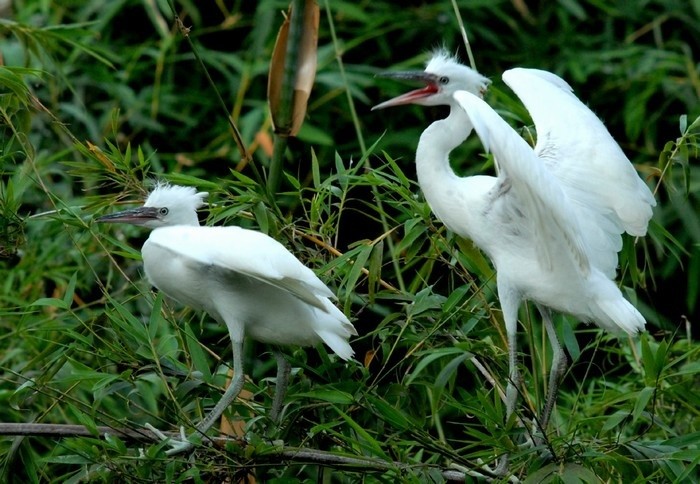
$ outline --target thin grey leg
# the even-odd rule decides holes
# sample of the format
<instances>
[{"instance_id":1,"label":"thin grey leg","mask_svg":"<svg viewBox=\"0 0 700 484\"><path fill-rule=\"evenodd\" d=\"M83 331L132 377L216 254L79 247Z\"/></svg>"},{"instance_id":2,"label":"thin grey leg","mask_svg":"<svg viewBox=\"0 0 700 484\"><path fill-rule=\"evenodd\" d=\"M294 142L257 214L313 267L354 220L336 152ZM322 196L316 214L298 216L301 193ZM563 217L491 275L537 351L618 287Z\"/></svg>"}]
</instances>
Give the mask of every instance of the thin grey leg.
<instances>
[{"instance_id":1,"label":"thin grey leg","mask_svg":"<svg viewBox=\"0 0 700 484\"><path fill-rule=\"evenodd\" d=\"M243 345L242 341L232 341L233 351L233 365L234 376L229 386L219 401L206 417L197 426L194 433L201 434L205 434L220 417L228 407L239 394L244 384L244 376L242 360ZM168 440L172 448L165 452L168 455L174 455L191 450L194 446L184 434L184 428L181 428L181 439L169 439L152 426L147 424L147 427L156 433L156 435L160 434L161 439Z\"/></svg>"},{"instance_id":2,"label":"thin grey leg","mask_svg":"<svg viewBox=\"0 0 700 484\"><path fill-rule=\"evenodd\" d=\"M517 354L517 316L520 299L519 294L510 288L499 279L498 288L498 292L505 323L508 342L509 366L509 377L506 389L506 422L508 422L515 411L518 395L518 388L520 384L520 375L518 367ZM500 475L506 475L509 464L509 454L504 454L501 458L494 472Z\"/></svg>"},{"instance_id":3,"label":"thin grey leg","mask_svg":"<svg viewBox=\"0 0 700 484\"><path fill-rule=\"evenodd\" d=\"M282 409L291 371L291 366L280 351L275 350L274 353L277 360L277 371L275 392L272 405L269 416L273 422L277 422L281 414Z\"/></svg>"},{"instance_id":4,"label":"thin grey leg","mask_svg":"<svg viewBox=\"0 0 700 484\"><path fill-rule=\"evenodd\" d=\"M547 426L557 398L559 384L568 366L565 353L558 339L551 317L551 312L546 308L538 306L539 310L542 315L544 324L553 352L552 366L550 370L548 388L545 404L539 419L542 432L546 433Z\"/></svg>"},{"instance_id":5,"label":"thin grey leg","mask_svg":"<svg viewBox=\"0 0 700 484\"><path fill-rule=\"evenodd\" d=\"M223 413L238 396L244 384L244 375L242 359L243 346L242 342L232 342L233 348L233 378L229 386L217 404L203 420L196 426L196 431L202 433L206 433L216 421L220 418Z\"/></svg>"}]
</instances>

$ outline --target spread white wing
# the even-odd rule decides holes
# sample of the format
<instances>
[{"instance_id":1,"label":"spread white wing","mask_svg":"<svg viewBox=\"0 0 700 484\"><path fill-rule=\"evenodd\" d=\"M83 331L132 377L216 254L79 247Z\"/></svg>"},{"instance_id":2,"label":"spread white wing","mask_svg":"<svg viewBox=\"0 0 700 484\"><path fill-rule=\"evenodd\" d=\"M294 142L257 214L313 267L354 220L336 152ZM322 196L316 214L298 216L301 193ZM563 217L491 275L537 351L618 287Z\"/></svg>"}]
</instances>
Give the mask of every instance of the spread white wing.
<instances>
[{"instance_id":1,"label":"spread white wing","mask_svg":"<svg viewBox=\"0 0 700 484\"><path fill-rule=\"evenodd\" d=\"M537 157L532 149L490 106L477 96L465 91L459 91L454 94L454 98L467 113L485 149L492 151L499 167L499 178L503 186L513 193L508 198L508 203L517 204L513 208L523 213L530 224L538 259L544 268L551 270L563 261L556 260L557 254L561 254L561 244L566 247L571 258L584 276L590 271L589 250L582 236L577 215L556 177L552 175L541 159Z\"/></svg>"},{"instance_id":2,"label":"spread white wing","mask_svg":"<svg viewBox=\"0 0 700 484\"><path fill-rule=\"evenodd\" d=\"M651 192L598 117L574 95L570 86L563 80L550 72L534 69L516 68L505 72L502 77L505 83L516 93L530 113L537 131L537 141L534 152L544 163L548 172L554 176L565 193L579 225L592 264L610 277L614 277L617 264L617 254L622 246L620 234L624 232L639 236L645 235L655 201Z\"/></svg>"}]
</instances>

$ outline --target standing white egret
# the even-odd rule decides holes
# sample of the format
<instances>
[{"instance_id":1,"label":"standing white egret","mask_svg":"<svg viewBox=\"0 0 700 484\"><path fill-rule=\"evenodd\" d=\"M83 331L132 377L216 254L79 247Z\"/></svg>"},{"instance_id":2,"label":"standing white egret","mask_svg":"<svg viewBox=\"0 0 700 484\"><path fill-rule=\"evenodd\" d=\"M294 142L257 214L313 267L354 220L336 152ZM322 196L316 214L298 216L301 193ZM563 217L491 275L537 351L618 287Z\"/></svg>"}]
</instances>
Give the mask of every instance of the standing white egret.
<instances>
[{"instance_id":1,"label":"standing white egret","mask_svg":"<svg viewBox=\"0 0 700 484\"><path fill-rule=\"evenodd\" d=\"M199 227L197 212L207 194L188 187L158 184L149 195L144 206L101 217L98 222L125 222L153 229L142 249L145 274L151 284L181 303L206 312L219 322L226 325L232 342L234 378L218 403L196 428L196 432L204 434L238 395L244 383L242 355L244 336L263 342L279 345L309 346L324 341L341 359L348 360L354 353L347 340L357 333L352 324L330 300L335 297L328 287L281 244L263 233L238 227ZM290 366L280 352L276 352L278 368L276 389L270 416L275 421L282 406ZM169 455L184 451L193 446L182 434L182 441L172 441Z\"/></svg>"},{"instance_id":2,"label":"standing white egret","mask_svg":"<svg viewBox=\"0 0 700 484\"><path fill-rule=\"evenodd\" d=\"M637 236L645 235L655 201L650 191L602 123L573 93L569 85L559 77L546 71L519 68L506 71L502 78L516 93L528 109L536 125L537 143L534 150L480 97L489 81L443 52L437 52L428 63L425 71L390 73L386 77L424 81L426 86L377 105L375 109L411 103L425 105L446 105L450 107L449 117L432 123L422 134L417 147L416 162L418 182L432 210L447 227L462 237L469 238L489 256L497 271L497 288L507 333L509 350L509 378L506 394L507 417L514 412L520 378L517 363L517 321L519 304L524 300L534 301L540 312L553 350L553 359L545 405L538 422L544 432L554 406L559 381L568 365L552 323L550 309L564 312L613 332L635 334L644 329L645 319L622 295L614 281L622 231ZM474 127L485 148L493 152L498 171L498 176L458 177L449 166L449 153L468 137Z\"/></svg>"}]
</instances>

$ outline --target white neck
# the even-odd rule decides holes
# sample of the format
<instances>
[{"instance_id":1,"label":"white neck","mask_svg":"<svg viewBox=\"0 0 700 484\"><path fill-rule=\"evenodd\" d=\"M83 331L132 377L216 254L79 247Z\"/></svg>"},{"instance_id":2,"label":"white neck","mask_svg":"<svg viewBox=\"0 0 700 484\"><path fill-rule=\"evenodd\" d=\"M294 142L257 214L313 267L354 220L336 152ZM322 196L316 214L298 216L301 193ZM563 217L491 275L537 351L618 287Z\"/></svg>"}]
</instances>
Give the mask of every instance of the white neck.
<instances>
[{"instance_id":1,"label":"white neck","mask_svg":"<svg viewBox=\"0 0 700 484\"><path fill-rule=\"evenodd\" d=\"M440 193L447 184L458 178L450 166L449 157L450 152L458 146L469 136L473 129L472 123L464 110L457 105L453 105L447 118L433 122L421 135L416 152L416 165L418 181L431 207L436 208L430 199L431 195Z\"/></svg>"}]
</instances>

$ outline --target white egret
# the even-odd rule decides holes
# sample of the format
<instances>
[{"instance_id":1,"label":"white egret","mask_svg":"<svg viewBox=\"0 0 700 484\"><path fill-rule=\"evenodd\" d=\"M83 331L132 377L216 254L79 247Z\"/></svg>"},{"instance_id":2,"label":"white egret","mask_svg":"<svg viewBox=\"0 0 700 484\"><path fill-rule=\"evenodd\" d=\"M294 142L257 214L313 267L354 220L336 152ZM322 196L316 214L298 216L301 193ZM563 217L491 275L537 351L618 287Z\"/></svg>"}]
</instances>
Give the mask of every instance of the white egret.
<instances>
[{"instance_id":1,"label":"white egret","mask_svg":"<svg viewBox=\"0 0 700 484\"><path fill-rule=\"evenodd\" d=\"M655 202L650 191L603 124L573 93L569 85L555 74L540 70L517 68L505 72L502 79L514 90L531 114L537 131L537 142L534 150L480 97L489 82L486 78L441 51L433 56L424 71L388 73L387 77L423 81L426 86L377 105L375 109L411 103L425 105L446 105L451 108L448 117L431 124L421 135L416 152L416 165L418 182L431 209L447 227L462 237L469 238L489 256L497 271L497 288L507 333L509 353L509 377L506 394L507 417L514 412L520 378L517 363L517 326L518 308L523 300L534 301L540 312L554 352L545 404L539 419L540 428L545 432L555 401L559 381L567 367L566 357L557 337L551 318L550 309L569 314L613 332L633 335L644 329L645 319L623 296L614 282L618 253L622 246L621 233L644 236ZM468 137L474 127L486 150L493 151L498 176L458 177L449 166L449 153Z\"/></svg>"},{"instance_id":2,"label":"white egret","mask_svg":"<svg viewBox=\"0 0 700 484\"><path fill-rule=\"evenodd\" d=\"M149 282L167 295L183 304L206 312L219 322L226 325L232 342L234 378L218 403L196 428L196 432L204 434L238 395L244 383L242 355L244 335L261 342L283 345L310 346L324 341L341 359L348 360L354 353L347 340L358 333L348 319L331 301L335 296L328 287L281 244L263 233L234 226L222 227L199 226L197 212L207 194L189 187L157 184L142 207L103 216L97 221L110 223L125 222L153 229L142 250L145 273ZM275 421L282 406L290 365L277 351L278 368L276 389L270 416ZM192 445L183 435L182 441L171 441L172 448L167 453L173 454L190 449Z\"/></svg>"}]
</instances>

